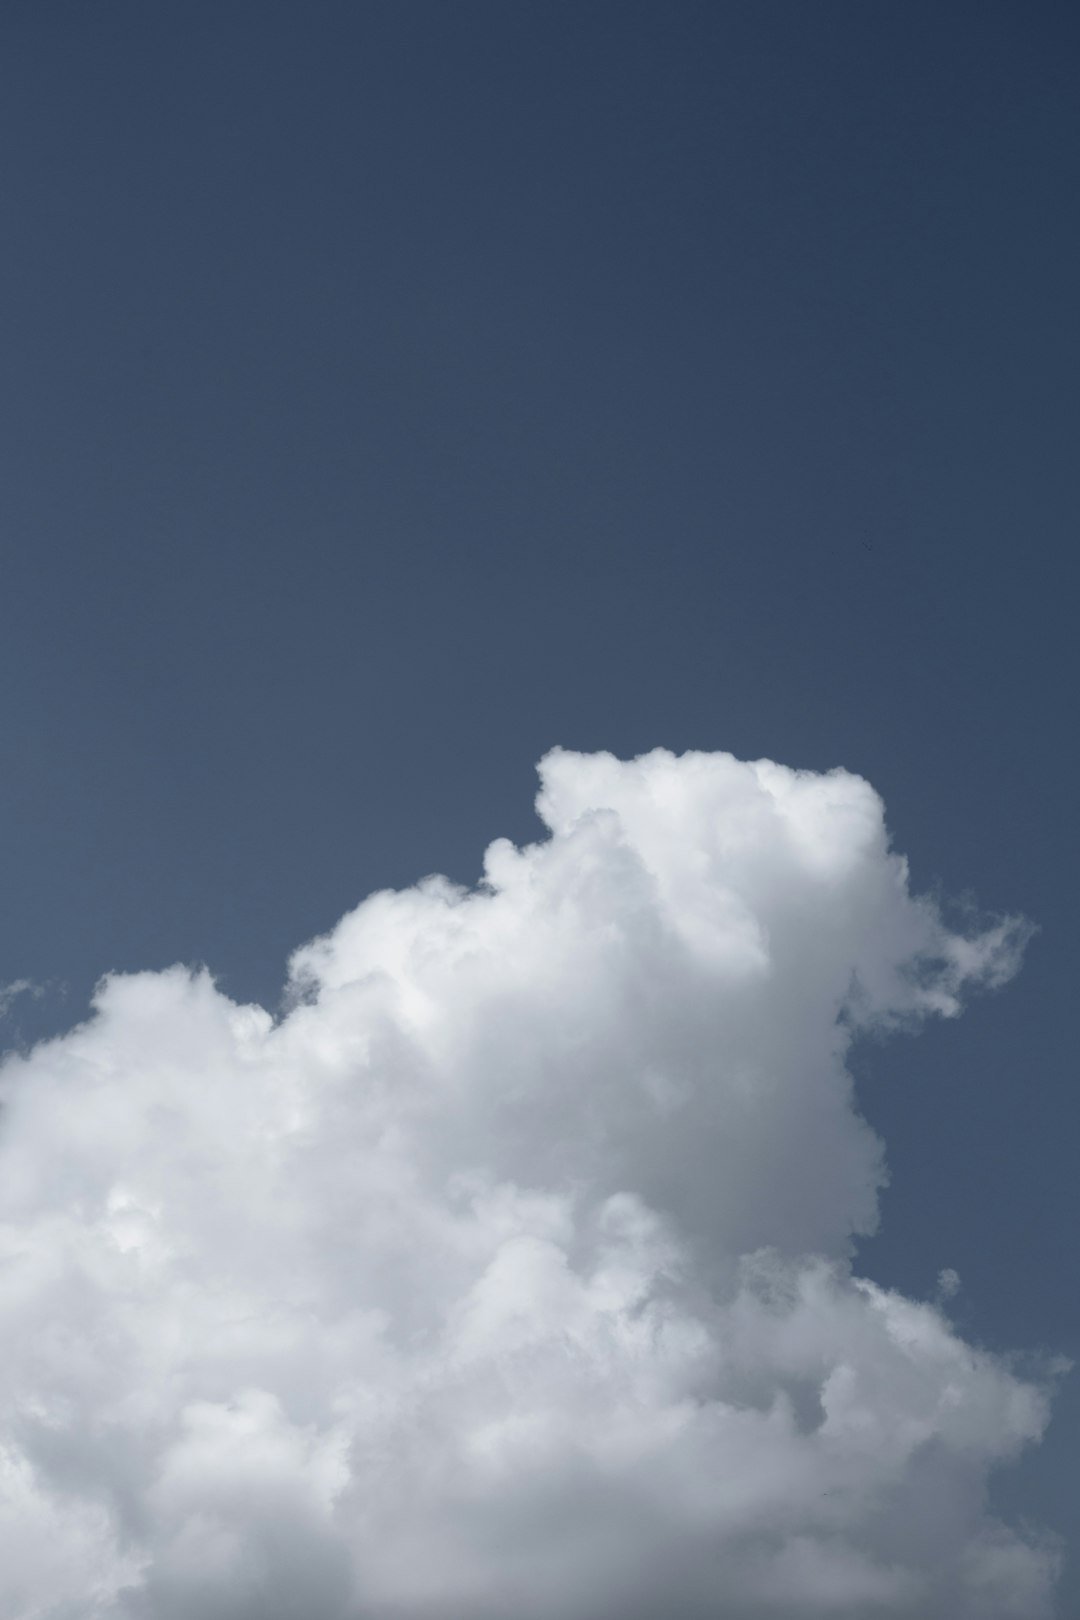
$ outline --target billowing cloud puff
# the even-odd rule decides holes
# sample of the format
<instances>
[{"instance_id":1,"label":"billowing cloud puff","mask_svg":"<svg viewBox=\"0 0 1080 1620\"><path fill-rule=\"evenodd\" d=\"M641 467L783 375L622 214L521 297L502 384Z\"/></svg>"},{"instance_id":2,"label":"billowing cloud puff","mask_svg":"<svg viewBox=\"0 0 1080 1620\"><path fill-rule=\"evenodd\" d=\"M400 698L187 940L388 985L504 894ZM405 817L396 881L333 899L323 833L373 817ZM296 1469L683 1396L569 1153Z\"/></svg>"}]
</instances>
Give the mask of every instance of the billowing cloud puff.
<instances>
[{"instance_id":1,"label":"billowing cloud puff","mask_svg":"<svg viewBox=\"0 0 1080 1620\"><path fill-rule=\"evenodd\" d=\"M86 1024L4 1065L0 1130L0 1614L20 1620L679 1620L879 1616L899 1620L1034 1620L1050 1612L1053 1550L988 1516L987 1473L1042 1433L1045 1390L956 1336L939 1303L913 1303L851 1274L852 1241L875 1226L882 1148L857 1111L844 1058L857 1033L956 1014L967 989L1001 983L1016 968L1024 930L1002 921L962 938L909 889L905 862L889 850L879 798L860 778L659 751L628 763L555 751L543 763L539 809L550 835L525 850L495 842L475 892L434 877L405 892L375 894L293 959L284 1016L230 1002L203 971L106 978Z\"/></svg>"}]
</instances>

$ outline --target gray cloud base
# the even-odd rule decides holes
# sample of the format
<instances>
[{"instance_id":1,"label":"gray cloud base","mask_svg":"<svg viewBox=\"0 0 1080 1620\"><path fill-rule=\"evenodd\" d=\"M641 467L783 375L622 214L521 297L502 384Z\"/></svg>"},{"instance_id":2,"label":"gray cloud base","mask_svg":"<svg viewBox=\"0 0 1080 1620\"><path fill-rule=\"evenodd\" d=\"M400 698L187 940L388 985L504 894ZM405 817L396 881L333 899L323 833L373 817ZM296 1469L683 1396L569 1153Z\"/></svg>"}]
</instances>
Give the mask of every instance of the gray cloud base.
<instances>
[{"instance_id":1,"label":"gray cloud base","mask_svg":"<svg viewBox=\"0 0 1080 1620\"><path fill-rule=\"evenodd\" d=\"M1024 927L1001 920L964 937L949 930L888 846L880 800L858 777L659 751L631 762L555 751L542 762L539 808L551 835L525 850L497 841L475 892L432 878L405 892L374 895L292 959L288 1015L232 1004L205 973L173 971L105 979L88 1023L4 1065L0 1130L0 1612L17 1620L383 1620L628 1620L880 1615L895 1620L1038 1620L1051 1612L1057 1553L1045 1539L998 1524L986 1511L987 1474L1043 1432L1047 1383L959 1340L938 1304L911 1302L851 1274L852 1239L875 1227L882 1147L856 1110L844 1057L856 1033L956 1014L968 989L1004 982L1019 963Z\"/></svg>"}]
</instances>

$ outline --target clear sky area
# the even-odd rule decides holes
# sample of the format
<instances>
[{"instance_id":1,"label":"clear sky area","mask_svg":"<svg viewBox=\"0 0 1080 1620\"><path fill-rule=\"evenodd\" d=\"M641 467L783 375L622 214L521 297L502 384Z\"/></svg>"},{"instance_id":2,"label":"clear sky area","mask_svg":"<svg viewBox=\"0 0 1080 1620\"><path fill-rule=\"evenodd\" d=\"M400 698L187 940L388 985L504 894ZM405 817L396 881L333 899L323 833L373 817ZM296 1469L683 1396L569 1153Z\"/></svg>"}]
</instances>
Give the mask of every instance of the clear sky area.
<instances>
[{"instance_id":1,"label":"clear sky area","mask_svg":"<svg viewBox=\"0 0 1080 1620\"><path fill-rule=\"evenodd\" d=\"M1080 1359L1080 1318L1071 1243L1080 1225L1075 1037L1078 432L1080 425L1080 14L1073 5L839 0L309 3L78 4L8 4L0 21L2 686L0 1036L18 1052L83 1020L101 976L206 964L224 996L281 1014L289 956L373 893L438 873L471 887L492 839L570 849L574 813L620 816L629 846L671 886L669 925L695 951L704 935L681 865L708 816L764 817L779 778L554 763L545 825L533 810L542 755L695 751L865 778L882 798L889 835L941 915L874 910L874 935L946 963L940 996L995 978L994 918L1018 917L1006 985L952 1018L933 1017L929 981L905 999L858 956L876 1010L849 1049L858 1111L885 1143L879 1231L842 1207L857 1275L940 1308L997 1377L1035 1378L1033 1357ZM919 1597L895 1574L909 1554L845 1524L861 1561L840 1578L798 1516L798 1535L733 1550L725 1620L803 1620L802 1592L819 1577L837 1615L968 1615L967 1598ZM1080 1372L1062 1377L1044 1437L990 1475L988 1514L1048 1528L1066 1553L1053 1614L1080 1617ZM216 1609L163 1531L150 1583L94 1617L274 1619L235 1575ZM305 1587L307 1543L288 1566L292 1609L318 1620L443 1620L438 1601L383 1570L362 1607L346 1572ZM765 952L849 962L802 866L785 880L800 921L770 921L773 889L745 880ZM400 947L336 936L310 971L328 998ZM604 1577L593 1565L537 1608L538 1620L601 1620ZM496 1597L439 1567L452 1615L503 1620ZM671 1620L708 1613L709 1583L690 1557L673 1579ZM791 979L774 1016L810 1051L809 980ZM799 1070L738 1000L749 1053L776 1056L778 1097ZM829 1145L805 1124L806 1188L849 1174ZM522 931L532 990L565 947L538 922ZM688 971L672 991L687 1044L711 1004ZM598 988L580 1025L617 1073L629 1034L597 1033ZM721 1219L703 1194L675 1212L688 1233ZM822 1211L805 1217L808 1248L842 1252ZM879 852L845 919L896 872ZM860 788L848 784L830 814L874 820ZM515 1039L540 1051L547 1021L528 1003ZM192 1376L195 1419L233 1390ZM746 1227L787 1252L789 1227L756 1214ZM492 910L475 952L520 936ZM414 995L439 1008L458 1002L416 969ZM462 989L463 1005L486 1009L495 968ZM169 1451L145 1500L187 1475ZM665 1168L650 1163L639 1184L664 1209ZM44 1620L84 1620L59 1585ZM498 1150L491 1171L524 1186L528 1171ZM459 1072L514 1064L485 1045ZM532 893L560 894L554 866L535 867ZM971 1615L1035 1617L1022 1598ZM417 1545L450 1535L435 1506ZM408 922L439 956L440 923ZM690 819L653 824L674 794ZM810 850L811 800L791 824ZM620 872L613 854L564 857ZM588 900L581 939L608 902Z\"/></svg>"}]
</instances>

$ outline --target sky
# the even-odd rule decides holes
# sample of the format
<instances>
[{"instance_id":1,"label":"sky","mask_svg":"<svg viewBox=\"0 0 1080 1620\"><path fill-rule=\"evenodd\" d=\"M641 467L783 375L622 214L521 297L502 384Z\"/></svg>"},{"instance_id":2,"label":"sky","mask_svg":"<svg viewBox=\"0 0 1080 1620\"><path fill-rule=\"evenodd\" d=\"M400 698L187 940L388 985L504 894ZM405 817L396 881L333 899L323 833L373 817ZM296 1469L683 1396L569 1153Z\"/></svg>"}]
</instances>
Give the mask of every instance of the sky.
<instances>
[{"instance_id":1,"label":"sky","mask_svg":"<svg viewBox=\"0 0 1080 1620\"><path fill-rule=\"evenodd\" d=\"M14 1053L0 1134L11 1197L5 1220L49 1261L12 1304L9 1331L28 1352L6 1438L40 1477L12 1534L71 1549L53 1595L10 1598L27 1620L68 1620L96 1547L103 1617L191 1612L193 1568L201 1613L241 1618L254 1568L333 1615L440 1617L438 1588L493 1614L535 1591L538 1616L593 1620L646 1562L689 1619L720 1590L733 1615L799 1620L818 1581L833 1606L962 1614L998 1519L1023 1620L1048 1598L1053 1548L1023 1537L1034 1523L1062 1539L1058 1620L1080 1615L1080 1397L1059 1358L1080 1358L1068 1244L1079 1218L1073 983L1080 38L1074 8L1050 3L10 5L0 26L3 197L1 1035ZM464 1470L457 1447L490 1412L487 1355L550 1450L547 1494L465 1507L400 1466L386 1499L422 1505L357 1529L364 1418L355 1379L431 1398L412 1433ZM890 1354L905 1333L928 1389L958 1362L978 1444L947 1427L869 1481L855 1468L824 1528L796 1488L850 1412L823 1373L784 1358L810 1343L865 1380L859 1422L881 1422ZM365 1066L439 1100L393 1124L396 1226L352 1192L335 1134L361 1131L322 1066ZM284 1344L232 1384L211 1317L191 1330L191 1354L162 1346L192 1300L241 1293L275 1345L278 1301L307 1269L316 1336ZM910 1539L887 1547L857 1497L968 1504L933 1558L900 1508ZM501 1351L500 1268L581 1335L576 1383L541 1320ZM123 1344L132 1400L74 1352L37 1387L33 1349L47 1321L65 1344ZM695 1111L763 1159L761 1194L697 1155ZM571 1177L565 1118L545 1098L551 1076L594 1097L592 1156ZM733 1505L710 1496L718 1457L763 1458L761 1494ZM437 973L447 914L476 931L475 962L455 989ZM398 1000L339 1008L357 960L398 979ZM228 1236L221 1278L199 1285L203 1190ZM230 1517L271 1453L283 1492L240 1532ZM702 1491L663 1517L641 1481L676 1469ZM771 1076L776 1111L738 1115L734 1071ZM517 887L507 854L494 887L470 891L507 838L535 878ZM558 1424L584 1411L595 1421L581 1470ZM644 1428L622 1431L599 1392L624 1386ZM371 1225L352 1262L326 1236L337 1220ZM69 1089L84 1070L102 1076L92 1129ZM273 1075L267 1154L250 1074ZM288 1276L256 1251L270 1205ZM273 1567L276 1514L307 1527ZM325 1362L326 1412L296 1392ZM175 1163L156 1109L187 1121ZM165 1222L162 1251L115 1228ZM631 1355L631 1325L650 1323L654 1358ZM536 763L561 784L538 819ZM642 1096L669 1122L655 1144L641 1123ZM595 1534L564 1556L565 1512ZM600 843L594 849L556 806L561 791ZM705 1403L699 1429L671 1430L688 1399ZM407 1336L429 1330L445 1385ZM532 1561L550 1554L567 1580L546 1589ZM912 1393L893 1426L930 1421ZM195 1082L220 1071L220 1116ZM835 1397L815 1430L800 1402Z\"/></svg>"}]
</instances>

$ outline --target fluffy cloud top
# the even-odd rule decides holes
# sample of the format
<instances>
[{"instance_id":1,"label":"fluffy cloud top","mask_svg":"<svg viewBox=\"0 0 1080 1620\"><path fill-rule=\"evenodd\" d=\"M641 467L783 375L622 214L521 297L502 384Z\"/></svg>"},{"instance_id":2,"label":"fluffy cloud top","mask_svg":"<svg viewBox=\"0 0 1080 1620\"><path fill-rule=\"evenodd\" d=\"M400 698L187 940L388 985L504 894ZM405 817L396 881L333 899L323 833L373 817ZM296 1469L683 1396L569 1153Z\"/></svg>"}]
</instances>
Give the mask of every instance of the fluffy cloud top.
<instances>
[{"instance_id":1,"label":"fluffy cloud top","mask_svg":"<svg viewBox=\"0 0 1080 1620\"><path fill-rule=\"evenodd\" d=\"M551 835L525 850L495 842L475 892L434 877L405 892L375 894L292 960L286 1016L232 1003L204 972L106 978L88 1023L4 1065L0 1127L0 1614L16 1620L557 1620L798 1620L812 1616L917 1620L1034 1620L1050 1612L1054 1552L987 1515L986 1475L1042 1433L1046 1391L957 1337L939 1305L911 1302L851 1274L852 1240L873 1229L883 1172L880 1144L856 1110L844 1057L856 1033L955 1014L970 987L1002 983L1016 968L1023 930L1005 921L963 938L909 888L905 861L889 850L879 798L859 777L660 751L630 762L556 751L543 761L539 809Z\"/></svg>"}]
</instances>

